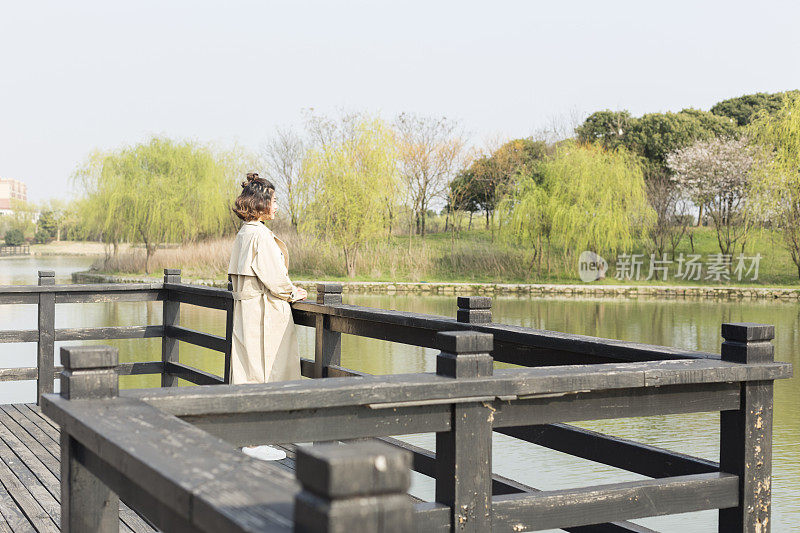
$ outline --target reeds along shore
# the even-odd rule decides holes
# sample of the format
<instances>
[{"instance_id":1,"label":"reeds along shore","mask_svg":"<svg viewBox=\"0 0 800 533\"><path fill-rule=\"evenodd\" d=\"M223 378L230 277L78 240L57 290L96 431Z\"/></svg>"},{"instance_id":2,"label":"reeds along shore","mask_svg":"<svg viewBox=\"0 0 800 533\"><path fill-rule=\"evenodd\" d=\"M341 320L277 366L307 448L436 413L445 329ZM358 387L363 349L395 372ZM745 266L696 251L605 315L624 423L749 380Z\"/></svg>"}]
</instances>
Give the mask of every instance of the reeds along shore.
<instances>
[{"instance_id":1,"label":"reeds along shore","mask_svg":"<svg viewBox=\"0 0 800 533\"><path fill-rule=\"evenodd\" d=\"M532 253L522 250L507 249L470 242L441 243L415 239L410 250L407 242L373 243L360 252L357 264L359 279L418 281L432 279L448 279L458 273L470 275L490 280L513 279L521 280L530 278L531 272ZM157 250L151 261L151 272L159 272L164 268L181 268L185 277L224 277L228 264L232 239L226 238L188 243L176 248L164 248ZM294 235L286 241L289 248L290 271L293 276L330 277L346 277L342 250L327 241L305 235ZM145 268L145 254L143 249L132 249L96 262L94 267L105 272L132 273L143 273Z\"/></svg>"},{"instance_id":2,"label":"reeds along shore","mask_svg":"<svg viewBox=\"0 0 800 533\"><path fill-rule=\"evenodd\" d=\"M369 244L360 250L356 264L358 281L523 283L582 283L578 275L578 255L565 253L554 246L549 252L537 255L532 247L507 245L483 229L460 232L455 238L449 233L432 233L422 238L399 234ZM730 280L720 283L704 280L681 280L676 275L677 263L671 265L668 279L660 283L668 285L693 285L798 287L797 273L793 263L778 238L772 231L755 232L748 244L747 256L758 253L761 257L757 279ZM186 278L225 279L233 236L160 247L151 260L151 274L160 272L164 268L180 268ZM274 231L286 242L289 249L290 274L294 279L347 280L343 251L328 240L277 226ZM108 274L145 274L145 253L142 247L121 248L118 254L95 261L94 268ZM686 240L676 249L676 254L699 254L704 261L719 253L713 228L694 228L694 236L691 244ZM645 263L638 283L650 285L655 282L646 280L650 250L644 245L631 252L641 254ZM606 257L612 270L601 284L637 284L636 280L615 280L613 270L615 257Z\"/></svg>"}]
</instances>

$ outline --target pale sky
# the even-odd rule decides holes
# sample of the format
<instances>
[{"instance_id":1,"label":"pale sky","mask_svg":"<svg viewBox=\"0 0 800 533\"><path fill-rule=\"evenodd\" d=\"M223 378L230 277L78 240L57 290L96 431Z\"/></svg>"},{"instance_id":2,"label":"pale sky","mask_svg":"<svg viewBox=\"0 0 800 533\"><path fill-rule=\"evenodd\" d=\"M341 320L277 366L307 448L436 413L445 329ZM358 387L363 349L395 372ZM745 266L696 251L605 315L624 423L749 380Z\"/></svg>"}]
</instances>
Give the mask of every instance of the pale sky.
<instances>
[{"instance_id":1,"label":"pale sky","mask_svg":"<svg viewBox=\"0 0 800 533\"><path fill-rule=\"evenodd\" d=\"M299 124L303 108L334 115L340 109L371 112L389 118L403 111L459 119L476 144L491 135L527 136L552 122L606 108L630 110L634 115L692 107L707 109L719 100L752 92L773 92L800 87L800 4L791 2L488 2L327 2L75 1L68 2L3 0L0 9L0 177L25 181L32 201L70 195L69 175L90 151L140 142L153 133L257 149L278 125Z\"/></svg>"}]
</instances>

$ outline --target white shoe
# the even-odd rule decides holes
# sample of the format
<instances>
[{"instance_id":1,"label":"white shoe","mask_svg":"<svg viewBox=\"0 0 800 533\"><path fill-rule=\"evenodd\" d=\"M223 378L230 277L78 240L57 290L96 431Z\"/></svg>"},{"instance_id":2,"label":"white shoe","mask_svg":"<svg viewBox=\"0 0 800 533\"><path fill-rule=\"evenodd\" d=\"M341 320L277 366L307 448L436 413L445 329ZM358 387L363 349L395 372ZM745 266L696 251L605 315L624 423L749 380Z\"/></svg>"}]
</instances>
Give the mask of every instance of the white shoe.
<instances>
[{"instance_id":1,"label":"white shoe","mask_svg":"<svg viewBox=\"0 0 800 533\"><path fill-rule=\"evenodd\" d=\"M288 456L285 451L266 445L259 445L261 446L247 447L243 447L241 450L244 454L254 458L267 461L274 460L280 460L284 459Z\"/></svg>"}]
</instances>

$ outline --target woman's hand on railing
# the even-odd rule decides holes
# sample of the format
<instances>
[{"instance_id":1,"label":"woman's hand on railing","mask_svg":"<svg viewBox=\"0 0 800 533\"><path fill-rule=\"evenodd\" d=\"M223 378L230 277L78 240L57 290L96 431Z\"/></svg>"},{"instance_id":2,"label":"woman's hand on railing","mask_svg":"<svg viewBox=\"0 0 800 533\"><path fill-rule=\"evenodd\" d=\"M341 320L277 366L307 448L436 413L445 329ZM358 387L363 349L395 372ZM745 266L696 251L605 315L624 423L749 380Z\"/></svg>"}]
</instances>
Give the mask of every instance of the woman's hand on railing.
<instances>
[{"instance_id":1,"label":"woman's hand on railing","mask_svg":"<svg viewBox=\"0 0 800 533\"><path fill-rule=\"evenodd\" d=\"M307 298L308 294L306 290L298 287L297 289L297 293L296 298L292 301L297 301L302 300Z\"/></svg>"}]
</instances>

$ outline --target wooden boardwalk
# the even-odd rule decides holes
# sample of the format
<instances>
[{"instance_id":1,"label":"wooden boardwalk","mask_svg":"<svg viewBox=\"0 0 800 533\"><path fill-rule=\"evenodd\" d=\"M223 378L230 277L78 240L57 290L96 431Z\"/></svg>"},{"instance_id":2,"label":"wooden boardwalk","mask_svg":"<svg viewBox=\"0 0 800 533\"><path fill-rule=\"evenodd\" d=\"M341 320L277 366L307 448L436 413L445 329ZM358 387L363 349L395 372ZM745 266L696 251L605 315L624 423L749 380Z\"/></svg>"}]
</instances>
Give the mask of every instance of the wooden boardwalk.
<instances>
[{"instance_id":1,"label":"wooden boardwalk","mask_svg":"<svg viewBox=\"0 0 800 533\"><path fill-rule=\"evenodd\" d=\"M28 404L0 405L0 532L11 531L18 532L56 532L60 530L60 458L59 427L51 420L42 414L36 405ZM120 532L151 532L156 531L146 521L121 502L120 507Z\"/></svg>"}]
</instances>

